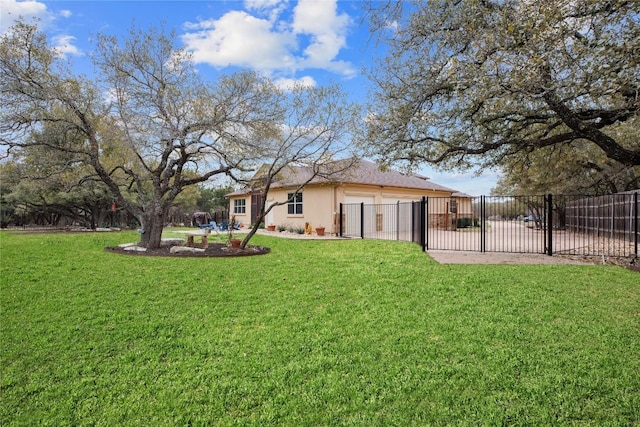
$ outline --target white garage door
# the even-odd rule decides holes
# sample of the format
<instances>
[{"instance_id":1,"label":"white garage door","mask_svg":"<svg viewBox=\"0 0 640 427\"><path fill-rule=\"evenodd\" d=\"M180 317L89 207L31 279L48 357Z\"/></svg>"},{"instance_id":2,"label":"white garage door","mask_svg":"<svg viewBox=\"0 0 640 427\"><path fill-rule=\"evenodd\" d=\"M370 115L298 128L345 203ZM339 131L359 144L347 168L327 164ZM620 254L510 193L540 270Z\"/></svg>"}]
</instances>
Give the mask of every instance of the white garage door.
<instances>
[{"instance_id":1,"label":"white garage door","mask_svg":"<svg viewBox=\"0 0 640 427\"><path fill-rule=\"evenodd\" d=\"M375 196L347 196L349 195L345 196L345 204L358 204L362 203L367 204L375 204Z\"/></svg>"}]
</instances>

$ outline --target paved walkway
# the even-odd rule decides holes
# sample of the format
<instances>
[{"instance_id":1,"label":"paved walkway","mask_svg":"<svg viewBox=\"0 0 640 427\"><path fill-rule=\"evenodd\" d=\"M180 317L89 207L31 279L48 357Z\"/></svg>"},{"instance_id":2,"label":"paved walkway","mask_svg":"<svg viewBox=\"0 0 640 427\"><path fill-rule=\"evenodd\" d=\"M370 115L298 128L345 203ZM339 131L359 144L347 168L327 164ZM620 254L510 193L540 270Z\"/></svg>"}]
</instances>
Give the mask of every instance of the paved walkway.
<instances>
[{"instance_id":1,"label":"paved walkway","mask_svg":"<svg viewBox=\"0 0 640 427\"><path fill-rule=\"evenodd\" d=\"M428 250L427 254L440 264L502 264L525 265L535 265L539 264L554 265L593 265L597 259L590 260L579 256L560 256L556 255L552 256L541 254L515 253L483 252L452 251L434 250Z\"/></svg>"},{"instance_id":2,"label":"paved walkway","mask_svg":"<svg viewBox=\"0 0 640 427\"><path fill-rule=\"evenodd\" d=\"M258 229L256 234L265 235L275 237L293 239L316 240L344 240L345 238L338 237L327 233L323 236L317 236L315 233L310 235L304 234L294 233L286 231L282 232L276 231L269 231L265 229ZM249 232L249 229L245 228L240 230L234 231L234 234L239 233L243 233L245 234Z\"/></svg>"}]
</instances>

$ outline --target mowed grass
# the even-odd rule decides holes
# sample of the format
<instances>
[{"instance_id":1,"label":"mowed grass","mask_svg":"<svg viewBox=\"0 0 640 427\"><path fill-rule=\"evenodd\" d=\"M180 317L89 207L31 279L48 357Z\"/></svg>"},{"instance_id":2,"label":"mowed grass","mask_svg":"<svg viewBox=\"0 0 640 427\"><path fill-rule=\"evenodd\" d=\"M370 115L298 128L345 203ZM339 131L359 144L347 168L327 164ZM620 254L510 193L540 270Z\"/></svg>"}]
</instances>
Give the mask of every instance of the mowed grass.
<instances>
[{"instance_id":1,"label":"mowed grass","mask_svg":"<svg viewBox=\"0 0 640 427\"><path fill-rule=\"evenodd\" d=\"M613 266L526 266L438 265L413 244L377 241L300 241L257 236L252 243L272 247L269 255L228 259L179 259L117 255L103 251L103 247L136 240L136 233L30 234L0 233L1 288L0 425L123 425L289 425L293 426L346 425L561 425L626 426L640 424L640 275Z\"/></svg>"}]
</instances>

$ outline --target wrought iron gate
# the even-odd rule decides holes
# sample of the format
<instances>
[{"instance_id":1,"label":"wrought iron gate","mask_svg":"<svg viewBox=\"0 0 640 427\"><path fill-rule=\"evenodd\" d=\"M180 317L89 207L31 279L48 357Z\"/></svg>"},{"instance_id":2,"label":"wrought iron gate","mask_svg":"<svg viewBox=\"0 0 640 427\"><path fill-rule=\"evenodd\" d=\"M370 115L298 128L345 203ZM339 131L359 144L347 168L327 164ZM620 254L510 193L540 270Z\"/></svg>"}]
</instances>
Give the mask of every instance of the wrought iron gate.
<instances>
[{"instance_id":1,"label":"wrought iron gate","mask_svg":"<svg viewBox=\"0 0 640 427\"><path fill-rule=\"evenodd\" d=\"M556 195L520 196L482 196L474 198L436 197L425 197L421 201L390 204L341 204L339 232L341 236L377 239L409 241L419 244L426 250L432 249L466 251L558 254L620 256L638 256L638 191L597 197Z\"/></svg>"}]
</instances>

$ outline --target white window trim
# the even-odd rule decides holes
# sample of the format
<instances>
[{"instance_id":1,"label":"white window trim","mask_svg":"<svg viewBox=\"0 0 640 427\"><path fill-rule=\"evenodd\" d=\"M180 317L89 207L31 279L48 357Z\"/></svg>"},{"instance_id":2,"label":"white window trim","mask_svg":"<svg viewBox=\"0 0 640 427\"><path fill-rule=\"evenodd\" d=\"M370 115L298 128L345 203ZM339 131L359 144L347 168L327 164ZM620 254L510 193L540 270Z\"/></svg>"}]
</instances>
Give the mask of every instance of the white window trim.
<instances>
[{"instance_id":1,"label":"white window trim","mask_svg":"<svg viewBox=\"0 0 640 427\"><path fill-rule=\"evenodd\" d=\"M246 199L234 199L233 213L236 215L246 215ZM242 208L242 212L237 211L240 208ZM242 202L242 204L239 203Z\"/></svg>"},{"instance_id":2,"label":"white window trim","mask_svg":"<svg viewBox=\"0 0 640 427\"><path fill-rule=\"evenodd\" d=\"M298 192L296 193L287 193L287 201L288 199L287 208L287 217L304 217L304 198L302 192ZM296 206L300 205L301 211L300 213L296 213ZM296 200L296 195L300 195L302 201L298 202ZM289 213L289 209L292 205L294 213ZM293 200L290 200L292 194L295 194Z\"/></svg>"}]
</instances>

